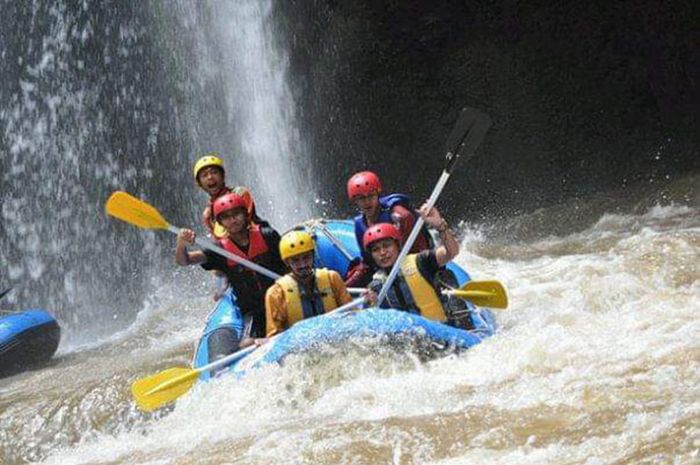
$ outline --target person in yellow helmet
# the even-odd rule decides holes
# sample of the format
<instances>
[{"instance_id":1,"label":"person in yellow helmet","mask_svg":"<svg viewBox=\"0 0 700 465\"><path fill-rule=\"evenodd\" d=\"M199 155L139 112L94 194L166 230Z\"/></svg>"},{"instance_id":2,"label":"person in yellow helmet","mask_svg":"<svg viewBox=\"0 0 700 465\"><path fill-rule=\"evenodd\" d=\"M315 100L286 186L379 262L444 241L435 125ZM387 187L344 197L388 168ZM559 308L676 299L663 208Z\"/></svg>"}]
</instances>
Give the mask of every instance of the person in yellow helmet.
<instances>
[{"instance_id":1,"label":"person in yellow helmet","mask_svg":"<svg viewBox=\"0 0 700 465\"><path fill-rule=\"evenodd\" d=\"M209 230L211 234L217 238L225 237L226 232L222 225L218 224L212 213L214 202L223 195L230 193L235 193L245 200L248 213L253 223L268 226L268 223L257 216L254 199L248 188L242 186L230 187L226 186L225 181L225 169L223 161L216 152L212 152L200 157L195 164L193 170L194 179L198 186L209 195L209 203L205 208L202 215L202 221L205 227Z\"/></svg>"},{"instance_id":2,"label":"person in yellow helmet","mask_svg":"<svg viewBox=\"0 0 700 465\"><path fill-rule=\"evenodd\" d=\"M340 306L350 302L352 298L348 292L342 278L337 272L323 268L314 269L314 258L315 242L310 234L302 230L293 230L283 235L279 243L280 255L285 264L290 268L291 272L280 278L266 291L265 300L267 337L273 336L287 329L300 320L329 312Z\"/></svg>"}]
</instances>

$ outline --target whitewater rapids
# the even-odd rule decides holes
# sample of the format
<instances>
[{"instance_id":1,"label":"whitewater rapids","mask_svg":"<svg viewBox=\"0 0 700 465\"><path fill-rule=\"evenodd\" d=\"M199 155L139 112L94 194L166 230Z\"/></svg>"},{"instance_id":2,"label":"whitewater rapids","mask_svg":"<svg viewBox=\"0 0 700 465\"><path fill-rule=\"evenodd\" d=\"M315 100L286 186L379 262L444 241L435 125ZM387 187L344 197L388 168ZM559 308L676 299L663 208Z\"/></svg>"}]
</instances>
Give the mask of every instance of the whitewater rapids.
<instances>
[{"instance_id":1,"label":"whitewater rapids","mask_svg":"<svg viewBox=\"0 0 700 465\"><path fill-rule=\"evenodd\" d=\"M152 415L138 413L130 399L129 384L135 379L174 365L187 363L212 301L207 297L209 276L195 269L178 272L164 284L128 330L95 347L64 348L55 363L45 369L0 380L0 463L15 464L37 461L54 464L199 464L204 463L419 464L697 464L700 447L700 272L700 217L696 208L685 206L654 207L639 215L602 215L593 226L573 234L522 241L491 241L485 229L464 225L462 251L457 260L477 279L500 279L509 290L510 308L497 314L500 330L494 337L463 354L422 364L411 357L379 350L343 353L321 359L307 356L293 358L285 367L268 367L243 380L220 379L194 389L172 408Z\"/></svg>"}]
</instances>

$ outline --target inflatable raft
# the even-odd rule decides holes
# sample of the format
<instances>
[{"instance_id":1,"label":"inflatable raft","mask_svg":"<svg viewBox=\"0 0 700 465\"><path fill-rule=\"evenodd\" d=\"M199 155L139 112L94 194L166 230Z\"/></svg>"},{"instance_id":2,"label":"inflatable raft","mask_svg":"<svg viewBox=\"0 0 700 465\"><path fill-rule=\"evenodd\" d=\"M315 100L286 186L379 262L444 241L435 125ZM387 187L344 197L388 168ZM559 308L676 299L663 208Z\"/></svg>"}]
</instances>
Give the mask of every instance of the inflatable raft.
<instances>
[{"instance_id":1,"label":"inflatable raft","mask_svg":"<svg viewBox=\"0 0 700 465\"><path fill-rule=\"evenodd\" d=\"M0 377L40 365L50 359L57 350L60 340L60 328L54 317L44 310L29 310L21 312L0 316Z\"/></svg>"},{"instance_id":2,"label":"inflatable raft","mask_svg":"<svg viewBox=\"0 0 700 465\"><path fill-rule=\"evenodd\" d=\"M429 320L404 311L380 309L370 309L325 315L299 322L269 343L232 363L228 370L240 375L263 364L282 362L287 355L318 349L323 346L339 346L351 340L381 338L384 342L400 341L401 346L410 341L414 347L430 345L441 350L464 350L478 343L494 333L496 327L492 312L487 309L480 309L468 303L473 329L467 331ZM353 222L349 221L335 220L328 221L320 220L306 223L307 230L314 235L316 243L316 266L332 269L344 276L352 259L359 256L360 252L355 239ZM238 322L241 311L236 302L236 297L230 290L217 304L209 316L193 360L193 368L199 368L213 361L209 354L210 344L214 344L217 331L223 328L239 331ZM471 279L466 271L451 261L447 267L454 275L460 287ZM206 381L212 374L204 372L199 378Z\"/></svg>"}]
</instances>

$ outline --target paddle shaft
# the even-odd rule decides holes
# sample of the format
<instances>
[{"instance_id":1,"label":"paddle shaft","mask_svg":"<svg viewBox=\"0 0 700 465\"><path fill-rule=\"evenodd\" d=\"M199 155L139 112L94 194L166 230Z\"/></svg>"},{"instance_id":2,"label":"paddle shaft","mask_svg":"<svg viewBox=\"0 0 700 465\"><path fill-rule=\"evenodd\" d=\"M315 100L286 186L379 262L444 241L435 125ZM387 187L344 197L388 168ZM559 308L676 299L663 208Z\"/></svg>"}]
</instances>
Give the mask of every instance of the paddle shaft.
<instances>
[{"instance_id":1,"label":"paddle shaft","mask_svg":"<svg viewBox=\"0 0 700 465\"><path fill-rule=\"evenodd\" d=\"M387 279L384 283L378 296L377 302L377 306L380 306L384 299L385 299L390 287L397 276L402 262L408 253L416 239L424 223L424 218L419 216L395 263L394 264ZM449 172L446 167L427 202L427 208L429 212L432 209L448 180L450 176ZM448 159L452 154L448 153Z\"/></svg>"},{"instance_id":2,"label":"paddle shaft","mask_svg":"<svg viewBox=\"0 0 700 465\"><path fill-rule=\"evenodd\" d=\"M350 253L345 247L320 220L312 225L312 227L318 228L341 253L351 262L355 259ZM363 293L367 290L364 288L360 288L348 287L347 290L349 293L358 295Z\"/></svg>"},{"instance_id":3,"label":"paddle shaft","mask_svg":"<svg viewBox=\"0 0 700 465\"><path fill-rule=\"evenodd\" d=\"M449 289L447 290L443 290L441 294L448 295L453 295L457 297L463 298L476 297L489 297L494 294L491 292L474 290L470 291L466 290L455 290Z\"/></svg>"},{"instance_id":4,"label":"paddle shaft","mask_svg":"<svg viewBox=\"0 0 700 465\"><path fill-rule=\"evenodd\" d=\"M230 252L206 240L196 237L194 242L201 247L207 249L232 260L274 280L278 279L282 276L251 261ZM172 225L168 225L167 230L178 236L180 229Z\"/></svg>"},{"instance_id":5,"label":"paddle shaft","mask_svg":"<svg viewBox=\"0 0 700 465\"><path fill-rule=\"evenodd\" d=\"M432 209L448 180L458 158L460 150L466 146L468 158L473 155L491 124L491 119L485 114L473 109L465 107L462 114L457 121L448 140L448 148L444 170L427 202L428 212ZM419 216L410 234L380 291L377 302L377 306L381 305L398 274L401 264L415 241L424 222L423 218Z\"/></svg>"},{"instance_id":6,"label":"paddle shaft","mask_svg":"<svg viewBox=\"0 0 700 465\"><path fill-rule=\"evenodd\" d=\"M278 279L282 276L251 261L230 252L206 240L197 237L194 242L201 247L210 250L245 266L261 274L274 280ZM347 288L348 292L355 294L363 293L365 290L361 288ZM179 234L180 229L172 225L168 225L167 230L177 235Z\"/></svg>"},{"instance_id":7,"label":"paddle shaft","mask_svg":"<svg viewBox=\"0 0 700 465\"><path fill-rule=\"evenodd\" d=\"M13 289L11 287L0 293L0 299L1 299L6 295ZM4 310L0 309L0 313L3 314L9 314L16 313L16 312L8 310Z\"/></svg>"},{"instance_id":8,"label":"paddle shaft","mask_svg":"<svg viewBox=\"0 0 700 465\"><path fill-rule=\"evenodd\" d=\"M318 228L329 240L336 248L339 251L351 262L354 258L345 247L328 229L328 228L319 221L312 226Z\"/></svg>"},{"instance_id":9,"label":"paddle shaft","mask_svg":"<svg viewBox=\"0 0 700 465\"><path fill-rule=\"evenodd\" d=\"M221 359L196 369L195 372L198 374L216 369L232 363L236 361L258 348L257 344L252 346L242 349ZM363 304L364 300L364 297L360 297L348 303L322 315L322 317L328 316L337 313L343 312ZM269 343L280 335L279 334L270 338L267 343Z\"/></svg>"}]
</instances>

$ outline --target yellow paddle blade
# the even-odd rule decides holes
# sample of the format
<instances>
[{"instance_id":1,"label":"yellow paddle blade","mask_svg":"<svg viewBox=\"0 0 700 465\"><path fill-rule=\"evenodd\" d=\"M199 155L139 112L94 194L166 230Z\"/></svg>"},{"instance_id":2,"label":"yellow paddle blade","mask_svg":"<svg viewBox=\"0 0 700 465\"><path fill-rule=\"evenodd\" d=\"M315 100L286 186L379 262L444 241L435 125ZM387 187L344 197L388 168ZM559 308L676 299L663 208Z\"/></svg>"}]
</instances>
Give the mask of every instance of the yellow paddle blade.
<instances>
[{"instance_id":1,"label":"yellow paddle blade","mask_svg":"<svg viewBox=\"0 0 700 465\"><path fill-rule=\"evenodd\" d=\"M496 281L469 281L458 290L453 291L452 294L456 296L471 301L475 306L503 309L507 308L508 302L506 291L500 282Z\"/></svg>"},{"instance_id":2,"label":"yellow paddle blade","mask_svg":"<svg viewBox=\"0 0 700 465\"><path fill-rule=\"evenodd\" d=\"M169 225L167 221L162 217L159 211L149 204L123 191L116 191L108 198L105 208L108 214L138 227L146 229L167 229Z\"/></svg>"},{"instance_id":3,"label":"yellow paddle blade","mask_svg":"<svg viewBox=\"0 0 700 465\"><path fill-rule=\"evenodd\" d=\"M175 367L163 371L157 374L135 381L132 385L132 394L139 408L144 411L150 412L174 401L188 391L196 381L199 373L195 370L189 368Z\"/></svg>"}]
</instances>

